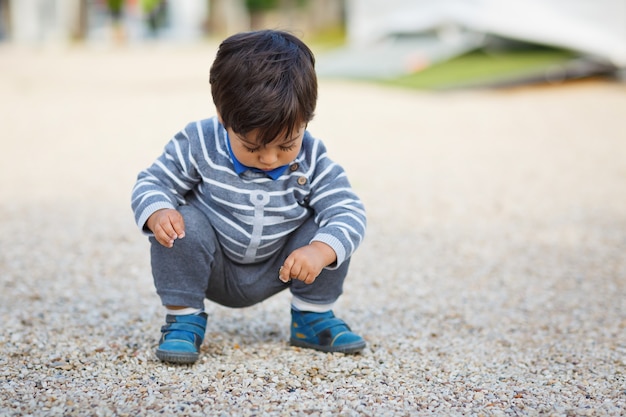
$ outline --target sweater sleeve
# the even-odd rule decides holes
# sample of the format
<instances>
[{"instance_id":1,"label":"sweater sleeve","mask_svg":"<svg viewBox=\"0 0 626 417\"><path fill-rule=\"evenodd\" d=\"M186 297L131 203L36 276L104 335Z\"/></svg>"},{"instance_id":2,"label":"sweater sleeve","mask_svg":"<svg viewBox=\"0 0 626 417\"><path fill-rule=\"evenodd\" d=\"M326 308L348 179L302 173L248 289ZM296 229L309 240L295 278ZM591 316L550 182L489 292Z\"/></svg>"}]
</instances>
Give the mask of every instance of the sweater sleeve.
<instances>
[{"instance_id":1,"label":"sweater sleeve","mask_svg":"<svg viewBox=\"0 0 626 417\"><path fill-rule=\"evenodd\" d=\"M313 209L316 223L320 226L312 241L318 241L328 244L335 252L337 256L337 262L330 266L331 270L336 268L352 255L364 238L366 223L366 216L364 206L362 202L353 190L346 174L343 168L329 159L323 143L317 141L317 156L316 167L312 184L312 192L309 199L309 205Z\"/></svg>"},{"instance_id":2,"label":"sweater sleeve","mask_svg":"<svg viewBox=\"0 0 626 417\"><path fill-rule=\"evenodd\" d=\"M136 224L146 233L151 233L145 227L146 220L157 210L176 207L185 203L185 196L200 180L191 152L190 140L188 132L193 132L190 124L186 129L176 134L166 145L163 153L157 158L153 164L138 174L137 180L132 191L131 205L134 215Z\"/></svg>"}]
</instances>

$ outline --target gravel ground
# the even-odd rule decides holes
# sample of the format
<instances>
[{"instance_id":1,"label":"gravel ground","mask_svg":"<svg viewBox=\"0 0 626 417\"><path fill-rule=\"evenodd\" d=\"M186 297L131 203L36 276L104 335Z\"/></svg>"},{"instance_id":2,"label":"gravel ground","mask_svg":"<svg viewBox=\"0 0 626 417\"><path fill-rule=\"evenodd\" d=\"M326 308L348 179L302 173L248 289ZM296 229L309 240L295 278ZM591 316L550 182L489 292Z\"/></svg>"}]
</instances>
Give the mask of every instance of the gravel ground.
<instances>
[{"instance_id":1,"label":"gravel ground","mask_svg":"<svg viewBox=\"0 0 626 417\"><path fill-rule=\"evenodd\" d=\"M369 211L368 238L354 258L345 293L337 310L369 343L361 355L328 354L288 347L289 296L286 292L256 306L237 311L207 303L210 319L200 361L192 367L161 364L153 355L163 314L151 282L147 242L133 224L128 198L136 173L155 158L169 137L189 121L213 114L207 74L215 48L206 45L177 48L156 45L142 48L43 48L37 51L4 47L0 51L0 114L2 130L0 160L0 320L0 416L294 415L345 416L473 415L478 416L625 416L626 410L626 86L601 81L501 91L473 91L432 94L326 80L321 82L319 109L310 131L326 141L333 157L345 166Z\"/></svg>"}]
</instances>

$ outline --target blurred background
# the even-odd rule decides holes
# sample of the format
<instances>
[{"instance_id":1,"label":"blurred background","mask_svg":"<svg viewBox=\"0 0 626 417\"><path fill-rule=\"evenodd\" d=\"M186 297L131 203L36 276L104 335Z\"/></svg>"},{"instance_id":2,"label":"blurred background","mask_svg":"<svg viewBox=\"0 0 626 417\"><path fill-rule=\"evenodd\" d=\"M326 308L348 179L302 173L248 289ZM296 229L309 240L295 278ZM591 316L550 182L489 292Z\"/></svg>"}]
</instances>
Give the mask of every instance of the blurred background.
<instances>
[{"instance_id":1,"label":"blurred background","mask_svg":"<svg viewBox=\"0 0 626 417\"><path fill-rule=\"evenodd\" d=\"M364 401L375 403L370 415L406 415L409 404L442 414L531 415L617 415L626 409L626 256L626 0L0 0L0 322L0 416L73 415L88 408L101 415L144 415L139 409L165 414L234 412L252 403L317 414L362 415ZM174 372L159 365L152 353L163 316L150 274L149 244L134 223L129 200L138 172L153 162L169 139L189 122L215 115L208 74L219 42L232 33L261 28L292 30L315 50L320 77L318 106L309 130L327 145L330 157L343 165L368 212L368 236L354 258L341 309L343 317L365 335L371 348L359 359L293 355L285 348L289 323L288 292L242 312L208 304L212 318L200 372ZM261 389L248 383L261 379Z\"/></svg>"},{"instance_id":2,"label":"blurred background","mask_svg":"<svg viewBox=\"0 0 626 417\"><path fill-rule=\"evenodd\" d=\"M0 0L0 42L21 45L95 44L134 45L149 42L202 42L221 39L235 32L264 28L278 28L295 32L315 48L319 58L318 70L321 76L366 79L416 88L443 89L463 87L511 85L538 82L558 83L570 79L601 77L623 80L626 66L626 0L263 0Z\"/></svg>"}]
</instances>

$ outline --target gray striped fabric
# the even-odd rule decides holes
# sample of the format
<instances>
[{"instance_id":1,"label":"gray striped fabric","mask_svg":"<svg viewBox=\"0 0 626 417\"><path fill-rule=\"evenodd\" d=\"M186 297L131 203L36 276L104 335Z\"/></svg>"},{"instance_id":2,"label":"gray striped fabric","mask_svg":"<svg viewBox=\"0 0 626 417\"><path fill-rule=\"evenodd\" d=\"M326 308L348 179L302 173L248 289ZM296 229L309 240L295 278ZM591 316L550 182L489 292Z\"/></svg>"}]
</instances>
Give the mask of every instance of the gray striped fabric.
<instances>
[{"instance_id":1,"label":"gray striped fabric","mask_svg":"<svg viewBox=\"0 0 626 417\"><path fill-rule=\"evenodd\" d=\"M352 255L364 237L366 219L363 204L352 189L343 168L329 159L324 144L306 131L300 153L280 177L274 181L264 173L250 170L238 175L235 171L228 147L226 131L216 117L190 123L167 144L162 155L148 168L140 172L132 193L132 207L137 225L146 233L150 233L144 226L149 216L157 210L187 204L197 207L209 217L218 235L224 252L231 260L241 263L252 263L268 259L280 249L290 234L312 214L320 228L313 240L324 242L332 247L337 255L337 266Z\"/></svg>"}]
</instances>

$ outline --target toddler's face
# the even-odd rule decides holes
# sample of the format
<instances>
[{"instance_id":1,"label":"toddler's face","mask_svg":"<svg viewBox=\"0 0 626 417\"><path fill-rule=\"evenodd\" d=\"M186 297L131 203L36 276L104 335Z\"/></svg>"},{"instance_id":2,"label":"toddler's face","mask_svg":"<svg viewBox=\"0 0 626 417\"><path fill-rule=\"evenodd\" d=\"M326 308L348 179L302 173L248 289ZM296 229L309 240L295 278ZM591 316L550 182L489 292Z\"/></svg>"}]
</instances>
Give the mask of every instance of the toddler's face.
<instances>
[{"instance_id":1,"label":"toddler's face","mask_svg":"<svg viewBox=\"0 0 626 417\"><path fill-rule=\"evenodd\" d=\"M245 135L235 133L230 127L227 130L230 142L233 153L239 162L244 165L266 171L270 171L279 167L290 163L296 158L301 148L306 125L302 125L300 128L292 133L291 137L285 138L283 134L267 145L259 145L257 140L258 128Z\"/></svg>"}]
</instances>

